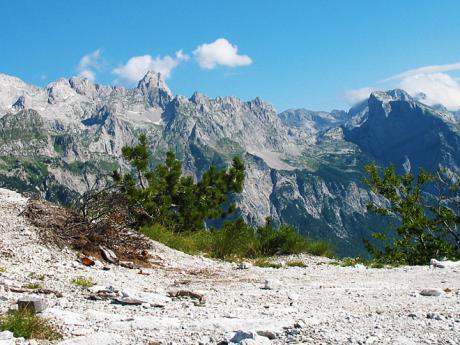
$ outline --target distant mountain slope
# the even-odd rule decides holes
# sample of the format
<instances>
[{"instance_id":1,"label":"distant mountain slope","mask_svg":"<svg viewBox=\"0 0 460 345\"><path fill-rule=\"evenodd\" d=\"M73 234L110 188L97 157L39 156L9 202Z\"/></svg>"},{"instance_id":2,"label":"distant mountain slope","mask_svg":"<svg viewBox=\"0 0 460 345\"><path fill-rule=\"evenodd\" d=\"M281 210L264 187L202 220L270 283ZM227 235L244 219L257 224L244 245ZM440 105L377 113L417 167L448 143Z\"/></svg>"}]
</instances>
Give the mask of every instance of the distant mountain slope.
<instances>
[{"instance_id":1,"label":"distant mountain slope","mask_svg":"<svg viewBox=\"0 0 460 345\"><path fill-rule=\"evenodd\" d=\"M362 166L373 159L381 164L396 163L398 168L422 165L431 168L444 164L458 170L459 156L458 124L454 115L442 109L427 107L399 90L372 94L369 99L348 111L318 112L302 109L290 110L277 114L272 106L258 98L245 102L235 97L219 97L212 99L196 91L190 98L174 96L160 75L149 71L134 89L93 84L82 78L60 79L43 88L31 86L14 77L0 75L0 186L38 193L51 200L66 202L79 193L103 185L114 168L127 168L121 157L121 147L135 143L139 133L146 133L153 152L152 165L162 160L167 150L172 149L184 163L184 171L198 178L211 165L226 166L234 155L241 155L247 167L245 189L237 201L242 215L251 223L261 223L269 215L277 222L292 224L300 231L314 238L326 238L334 242L342 255L355 255L362 250L362 238L375 228L377 219L367 214L366 205L374 197L362 184Z\"/></svg>"},{"instance_id":2,"label":"distant mountain slope","mask_svg":"<svg viewBox=\"0 0 460 345\"><path fill-rule=\"evenodd\" d=\"M313 111L305 109L289 109L282 112L278 115L283 125L289 128L295 128L304 130L308 132L313 133L331 128L332 127L340 125L344 123L348 120L348 113L340 110L334 110L330 112L318 111Z\"/></svg>"},{"instance_id":3,"label":"distant mountain slope","mask_svg":"<svg viewBox=\"0 0 460 345\"><path fill-rule=\"evenodd\" d=\"M401 90L394 90L387 92L376 92L371 94L366 106L349 121L344 127L345 139L356 144L365 152L374 158L380 163L385 165L393 163L398 167L403 167L417 169L421 166L434 171L439 165L448 166L458 171L460 159L460 127L455 116L446 110L429 107L417 101Z\"/></svg>"}]
</instances>

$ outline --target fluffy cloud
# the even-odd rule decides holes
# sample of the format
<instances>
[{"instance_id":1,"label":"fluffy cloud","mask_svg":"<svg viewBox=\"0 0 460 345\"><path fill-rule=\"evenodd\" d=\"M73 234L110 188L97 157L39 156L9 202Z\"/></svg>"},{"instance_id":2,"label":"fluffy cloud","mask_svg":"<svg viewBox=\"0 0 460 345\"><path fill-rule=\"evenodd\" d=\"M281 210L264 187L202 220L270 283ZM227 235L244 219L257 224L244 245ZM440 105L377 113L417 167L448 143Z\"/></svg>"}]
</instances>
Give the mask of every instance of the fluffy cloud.
<instances>
[{"instance_id":1,"label":"fluffy cloud","mask_svg":"<svg viewBox=\"0 0 460 345\"><path fill-rule=\"evenodd\" d=\"M247 55L239 55L237 46L231 44L226 38L220 38L211 43L205 43L197 47L193 52L193 54L201 68L206 69L214 69L216 66L221 65L232 67L250 65L252 62L251 58Z\"/></svg>"},{"instance_id":2,"label":"fluffy cloud","mask_svg":"<svg viewBox=\"0 0 460 345\"><path fill-rule=\"evenodd\" d=\"M176 51L175 57L167 55L163 57L158 56L153 58L151 55L136 56L129 59L126 64L114 69L113 73L117 75L117 82L125 84L130 84L138 81L150 70L161 73L165 78L169 77L173 69L177 67L180 63L189 59L188 55L184 54L182 50Z\"/></svg>"},{"instance_id":3,"label":"fluffy cloud","mask_svg":"<svg viewBox=\"0 0 460 345\"><path fill-rule=\"evenodd\" d=\"M101 64L101 49L94 50L95 51L83 56L80 60L77 68L78 74L81 77L86 78L92 82L94 82L96 78L95 70L99 69Z\"/></svg>"},{"instance_id":4,"label":"fluffy cloud","mask_svg":"<svg viewBox=\"0 0 460 345\"><path fill-rule=\"evenodd\" d=\"M451 110L456 110L460 109L460 86L459 82L447 74L443 73L431 73L429 74L416 74L405 77L400 81L398 86L412 95L416 95L422 93L426 95L422 102L429 105L440 104Z\"/></svg>"},{"instance_id":5,"label":"fluffy cloud","mask_svg":"<svg viewBox=\"0 0 460 345\"><path fill-rule=\"evenodd\" d=\"M378 83L386 85L385 89L398 88L403 89L411 95L416 96L424 94L422 102L429 105L441 104L450 110L460 110L460 80L452 77L445 72L450 72L460 70L460 62L457 63L441 65L431 65L409 70L390 77ZM345 98L349 104L354 104L368 97L371 92L377 89L372 87L360 88L362 89L350 90L345 92Z\"/></svg>"},{"instance_id":6,"label":"fluffy cloud","mask_svg":"<svg viewBox=\"0 0 460 345\"><path fill-rule=\"evenodd\" d=\"M345 100L348 104L353 105L354 105L360 102L369 97L372 92L376 90L376 88L370 87L365 87L363 88L355 89L351 90L347 90L344 95Z\"/></svg>"},{"instance_id":7,"label":"fluffy cloud","mask_svg":"<svg viewBox=\"0 0 460 345\"><path fill-rule=\"evenodd\" d=\"M460 62L442 65L431 65L409 70L396 75L390 77L382 81L384 82L401 79L409 77L418 75L433 74L442 72L446 72L460 70Z\"/></svg>"}]
</instances>

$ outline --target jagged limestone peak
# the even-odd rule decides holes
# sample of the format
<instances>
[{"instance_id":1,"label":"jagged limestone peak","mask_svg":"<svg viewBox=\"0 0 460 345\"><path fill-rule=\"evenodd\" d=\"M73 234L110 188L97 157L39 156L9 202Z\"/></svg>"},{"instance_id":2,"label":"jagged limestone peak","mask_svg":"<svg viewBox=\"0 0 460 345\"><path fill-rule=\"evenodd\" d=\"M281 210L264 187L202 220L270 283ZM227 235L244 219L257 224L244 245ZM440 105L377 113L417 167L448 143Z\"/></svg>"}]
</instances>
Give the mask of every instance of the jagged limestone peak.
<instances>
[{"instance_id":1,"label":"jagged limestone peak","mask_svg":"<svg viewBox=\"0 0 460 345\"><path fill-rule=\"evenodd\" d=\"M164 80L164 79L161 73L156 72L152 71L148 71L145 75L139 82L137 88L144 92L146 94L150 91L156 89L162 90L163 91L171 97L172 97L172 93L171 91Z\"/></svg>"}]
</instances>

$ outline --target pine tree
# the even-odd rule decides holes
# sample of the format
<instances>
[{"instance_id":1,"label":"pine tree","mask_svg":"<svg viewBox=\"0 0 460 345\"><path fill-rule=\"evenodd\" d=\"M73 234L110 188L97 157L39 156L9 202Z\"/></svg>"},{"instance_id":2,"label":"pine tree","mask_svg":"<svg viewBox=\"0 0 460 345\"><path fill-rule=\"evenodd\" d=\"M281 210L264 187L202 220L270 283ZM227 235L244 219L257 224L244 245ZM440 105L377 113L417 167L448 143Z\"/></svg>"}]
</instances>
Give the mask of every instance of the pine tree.
<instances>
[{"instance_id":1,"label":"pine tree","mask_svg":"<svg viewBox=\"0 0 460 345\"><path fill-rule=\"evenodd\" d=\"M165 226L176 232L192 231L204 229L206 220L224 218L236 210L235 204L229 202L231 194L242 193L244 180L244 165L240 158L235 157L230 168L226 170L220 170L212 166L204 173L200 181L195 182L191 176L183 176L181 163L171 151L167 153L165 163L157 165L153 170L149 170L149 160L150 154L146 137L142 135L139 139L139 143L133 147L124 147L122 151L124 158L132 165L133 173L122 175L115 171L113 176L115 181L119 182L121 190L132 204L140 206L148 214L151 223L157 223Z\"/></svg>"}]
</instances>

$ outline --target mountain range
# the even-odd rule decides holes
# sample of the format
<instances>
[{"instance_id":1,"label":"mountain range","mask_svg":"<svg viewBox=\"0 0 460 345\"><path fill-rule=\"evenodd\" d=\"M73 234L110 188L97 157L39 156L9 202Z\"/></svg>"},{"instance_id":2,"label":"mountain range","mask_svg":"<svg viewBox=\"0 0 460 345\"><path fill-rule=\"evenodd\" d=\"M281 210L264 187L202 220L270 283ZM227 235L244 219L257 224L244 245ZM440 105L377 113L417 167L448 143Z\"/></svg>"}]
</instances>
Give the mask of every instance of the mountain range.
<instances>
[{"instance_id":1,"label":"mountain range","mask_svg":"<svg viewBox=\"0 0 460 345\"><path fill-rule=\"evenodd\" d=\"M234 155L241 155L246 165L245 189L237 199L240 212L250 223L259 224L269 215L278 223L289 223L309 237L330 240L335 244L339 255L357 255L363 251L362 240L381 224L381 219L369 214L365 206L376 197L363 184L363 164L374 161L383 166L393 163L399 171L416 171L420 166L432 170L444 165L458 173L460 161L460 128L456 113L439 106L426 106L421 97L412 97L401 89L371 93L368 98L347 111L312 111L304 109L290 109L278 114L272 105L258 98L245 102L236 97L219 97L212 99L197 91L189 98L173 94L159 73L148 72L135 88L129 89L117 86L99 85L78 77L62 78L44 87L35 87L11 76L0 74L0 186L28 192L38 192L46 199L65 203L86 190L103 186L111 172L116 168L128 169L121 157L122 146L134 144L141 133L146 134L153 153L152 164L162 161L167 151L172 149L183 163L185 173L198 178L211 165L225 167Z\"/></svg>"}]
</instances>

